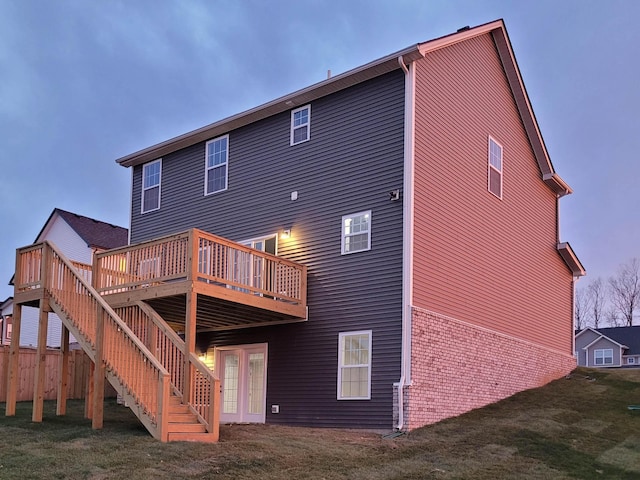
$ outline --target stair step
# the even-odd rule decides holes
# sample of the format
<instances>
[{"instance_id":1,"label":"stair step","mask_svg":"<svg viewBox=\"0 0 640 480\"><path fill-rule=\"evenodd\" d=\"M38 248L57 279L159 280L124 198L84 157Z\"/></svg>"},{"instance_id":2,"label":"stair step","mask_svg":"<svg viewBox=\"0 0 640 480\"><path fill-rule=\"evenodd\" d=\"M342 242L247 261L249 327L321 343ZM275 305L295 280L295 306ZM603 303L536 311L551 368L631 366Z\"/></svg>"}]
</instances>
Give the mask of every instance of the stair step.
<instances>
[{"instance_id":1,"label":"stair step","mask_svg":"<svg viewBox=\"0 0 640 480\"><path fill-rule=\"evenodd\" d=\"M169 423L198 423L197 416L192 413L169 413Z\"/></svg>"},{"instance_id":2,"label":"stair step","mask_svg":"<svg viewBox=\"0 0 640 480\"><path fill-rule=\"evenodd\" d=\"M206 430L203 424L197 423L186 423L188 424L181 423L177 423L169 422L168 427L168 432L173 433L171 432L180 433L205 433Z\"/></svg>"},{"instance_id":3,"label":"stair step","mask_svg":"<svg viewBox=\"0 0 640 480\"><path fill-rule=\"evenodd\" d=\"M170 405L168 410L169 414L169 415L178 414L186 414L191 413L191 411L188 405L184 405L180 404L178 405Z\"/></svg>"},{"instance_id":4,"label":"stair step","mask_svg":"<svg viewBox=\"0 0 640 480\"><path fill-rule=\"evenodd\" d=\"M215 442L210 433L192 433L172 432L168 432L168 442L177 441L186 441L208 443Z\"/></svg>"}]
</instances>

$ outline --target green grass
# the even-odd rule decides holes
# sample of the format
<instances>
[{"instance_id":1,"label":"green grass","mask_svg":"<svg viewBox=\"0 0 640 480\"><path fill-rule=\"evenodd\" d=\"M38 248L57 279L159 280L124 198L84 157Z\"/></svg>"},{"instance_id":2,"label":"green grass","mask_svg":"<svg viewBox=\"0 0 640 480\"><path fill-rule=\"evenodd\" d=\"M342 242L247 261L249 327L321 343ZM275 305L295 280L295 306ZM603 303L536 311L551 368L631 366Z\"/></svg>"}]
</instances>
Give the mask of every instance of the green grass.
<instances>
[{"instance_id":1,"label":"green grass","mask_svg":"<svg viewBox=\"0 0 640 480\"><path fill-rule=\"evenodd\" d=\"M31 423L31 402L19 403L16 417L0 417L0 479L7 479L195 479L363 479L640 479L640 411L628 411L627 405L640 404L640 370L578 370L568 378L558 380L542 388L528 391L492 405L391 440L367 431L315 429L262 425L234 425L221 427L221 441L217 444L172 443L162 444L151 438L129 410L110 401L106 403L104 430L92 431L89 420L82 418L84 402L70 401L66 417L55 417L55 402L45 402L45 417L42 423Z\"/></svg>"}]
</instances>

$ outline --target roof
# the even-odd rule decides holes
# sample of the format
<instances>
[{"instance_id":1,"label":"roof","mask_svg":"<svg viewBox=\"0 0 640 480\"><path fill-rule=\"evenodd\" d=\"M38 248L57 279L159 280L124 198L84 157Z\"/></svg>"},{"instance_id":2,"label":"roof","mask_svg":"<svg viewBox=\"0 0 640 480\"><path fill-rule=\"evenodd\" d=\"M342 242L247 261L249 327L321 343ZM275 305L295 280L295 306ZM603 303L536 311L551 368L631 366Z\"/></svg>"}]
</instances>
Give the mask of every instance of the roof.
<instances>
[{"instance_id":1,"label":"roof","mask_svg":"<svg viewBox=\"0 0 640 480\"><path fill-rule=\"evenodd\" d=\"M623 346L629 349L623 354L628 355L636 355L640 354L640 326L633 326L629 327L620 327L598 328L599 329L589 328L588 329L598 333L604 337L605 337L613 342ZM577 334L579 335L587 329L586 329Z\"/></svg>"},{"instance_id":2,"label":"roof","mask_svg":"<svg viewBox=\"0 0 640 480\"><path fill-rule=\"evenodd\" d=\"M86 243L89 248L110 249L120 247L128 244L128 229L91 218L56 208L55 208L36 238L36 243L53 218L57 215L61 217Z\"/></svg>"},{"instance_id":3,"label":"roof","mask_svg":"<svg viewBox=\"0 0 640 480\"><path fill-rule=\"evenodd\" d=\"M159 158L170 153L221 135L254 122L308 103L314 100L347 88L392 71L402 69L432 52L471 38L490 33L494 41L516 104L523 122L544 182L559 196L572 193L571 189L557 174L554 170L529 100L511 45L503 20L501 19L472 28L465 27L452 34L432 40L414 45L359 67L279 98L254 108L122 157L115 161L121 165L127 167L139 165Z\"/></svg>"}]
</instances>

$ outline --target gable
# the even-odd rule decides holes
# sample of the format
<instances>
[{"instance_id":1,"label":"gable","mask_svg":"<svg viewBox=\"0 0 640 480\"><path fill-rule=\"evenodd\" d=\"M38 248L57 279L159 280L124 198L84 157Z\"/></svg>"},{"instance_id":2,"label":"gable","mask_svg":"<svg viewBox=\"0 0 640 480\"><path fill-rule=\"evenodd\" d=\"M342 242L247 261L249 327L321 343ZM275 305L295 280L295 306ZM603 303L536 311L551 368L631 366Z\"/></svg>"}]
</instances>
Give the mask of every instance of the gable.
<instances>
[{"instance_id":1,"label":"gable","mask_svg":"<svg viewBox=\"0 0 640 480\"><path fill-rule=\"evenodd\" d=\"M487 32L428 52L415 65L415 182L414 303L419 306L565 352L573 350L573 331L571 327L572 275L557 251L557 194L543 181L540 166L531 143L491 33ZM503 147L502 199L488 191L488 138L493 139ZM559 332L551 338L548 331Z\"/></svg>"},{"instance_id":2,"label":"gable","mask_svg":"<svg viewBox=\"0 0 640 480\"><path fill-rule=\"evenodd\" d=\"M85 242L79 235L60 215L54 214L49 220L37 238L35 244L46 240L51 242L57 246L65 256L76 261L88 264L92 263L92 252Z\"/></svg>"},{"instance_id":3,"label":"gable","mask_svg":"<svg viewBox=\"0 0 640 480\"><path fill-rule=\"evenodd\" d=\"M623 346L607 337L601 336L583 348L589 350L602 349L606 349L611 348L617 351L623 350Z\"/></svg>"},{"instance_id":4,"label":"gable","mask_svg":"<svg viewBox=\"0 0 640 480\"><path fill-rule=\"evenodd\" d=\"M588 346L602 335L590 328L587 328L576 334L575 343L575 349L580 350Z\"/></svg>"}]
</instances>

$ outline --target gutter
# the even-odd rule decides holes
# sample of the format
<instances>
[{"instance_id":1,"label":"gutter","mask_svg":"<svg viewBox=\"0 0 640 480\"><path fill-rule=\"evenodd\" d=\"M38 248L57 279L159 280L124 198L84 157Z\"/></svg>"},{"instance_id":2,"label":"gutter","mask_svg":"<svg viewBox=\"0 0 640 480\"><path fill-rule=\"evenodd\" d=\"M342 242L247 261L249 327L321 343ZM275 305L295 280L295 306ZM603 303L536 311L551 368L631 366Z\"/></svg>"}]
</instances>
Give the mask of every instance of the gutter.
<instances>
[{"instance_id":1,"label":"gutter","mask_svg":"<svg viewBox=\"0 0 640 480\"><path fill-rule=\"evenodd\" d=\"M395 428L400 431L404 428L404 388L411 385L411 345L412 311L411 305L413 292L413 254L414 182L414 166L415 156L414 145L415 101L414 89L415 81L415 65L411 59L408 68L401 54L397 60L405 74L404 160L403 183L403 259L402 304L402 333L401 356L401 376L397 384L398 404L398 422Z\"/></svg>"}]
</instances>

